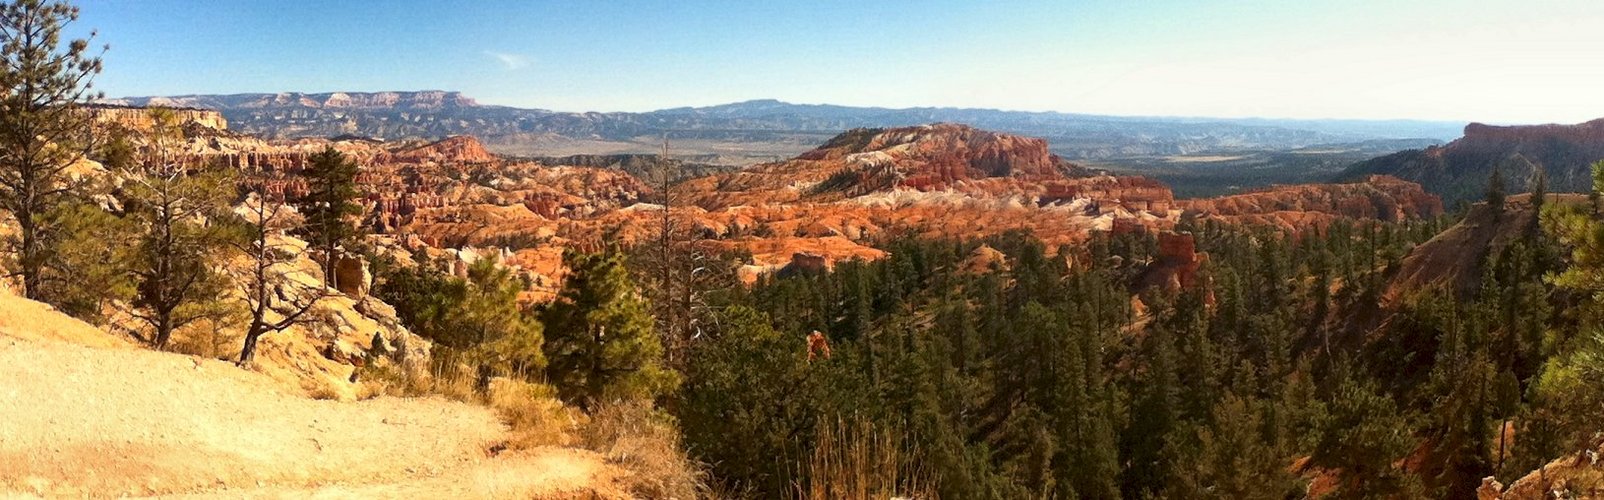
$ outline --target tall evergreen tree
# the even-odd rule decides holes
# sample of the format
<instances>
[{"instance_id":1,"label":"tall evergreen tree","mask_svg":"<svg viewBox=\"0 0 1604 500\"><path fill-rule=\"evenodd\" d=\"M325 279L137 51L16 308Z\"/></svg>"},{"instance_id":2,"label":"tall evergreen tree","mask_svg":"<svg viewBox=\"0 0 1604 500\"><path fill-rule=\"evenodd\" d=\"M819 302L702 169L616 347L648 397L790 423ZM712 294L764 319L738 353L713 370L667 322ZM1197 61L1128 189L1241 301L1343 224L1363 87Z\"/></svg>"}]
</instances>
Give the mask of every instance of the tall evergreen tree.
<instances>
[{"instance_id":1,"label":"tall evergreen tree","mask_svg":"<svg viewBox=\"0 0 1604 500\"><path fill-rule=\"evenodd\" d=\"M1500 169L1495 166L1490 175L1487 185L1485 196L1485 200L1489 208L1497 213L1503 213L1505 206L1505 202L1506 192L1505 183Z\"/></svg>"},{"instance_id":2,"label":"tall evergreen tree","mask_svg":"<svg viewBox=\"0 0 1604 500\"><path fill-rule=\"evenodd\" d=\"M80 181L68 175L67 169L86 155L93 141L90 115L82 111L82 105L103 96L91 89L94 77L103 69L100 57L90 51L90 38L66 40L64 30L79 17L78 9L61 0L17 0L0 5L0 92L0 207L16 218L18 231L12 242L17 260L15 274L21 276L24 295L31 299L43 299L42 275L50 256L46 246L55 230L44 215L74 191Z\"/></svg>"},{"instance_id":3,"label":"tall evergreen tree","mask_svg":"<svg viewBox=\"0 0 1604 500\"><path fill-rule=\"evenodd\" d=\"M1195 429L1196 454L1186 457L1188 463L1178 469L1174 493L1180 498L1220 498L1273 500L1298 497L1303 487L1288 467L1286 456L1261 435L1264 423L1261 415L1250 402L1233 394L1228 394L1212 409L1211 424Z\"/></svg>"},{"instance_id":4,"label":"tall evergreen tree","mask_svg":"<svg viewBox=\"0 0 1604 500\"><path fill-rule=\"evenodd\" d=\"M1537 168L1533 174L1531 196L1531 202L1535 212L1540 212L1545 202L1548 191L1548 180L1546 170L1542 168Z\"/></svg>"},{"instance_id":5,"label":"tall evergreen tree","mask_svg":"<svg viewBox=\"0 0 1604 500\"><path fill-rule=\"evenodd\" d=\"M583 406L626 399L653 399L675 389L679 380L678 374L663 365L663 347L654 332L646 304L631 281L621 253L589 254L570 252L564 257L570 272L558 297L540 315L546 327L545 351L548 362L548 377L557 387L563 399Z\"/></svg>"},{"instance_id":6,"label":"tall evergreen tree","mask_svg":"<svg viewBox=\"0 0 1604 500\"><path fill-rule=\"evenodd\" d=\"M1159 494L1171 479L1172 456L1166 453L1168 441L1179 419L1179 381L1176 377L1176 352L1172 334L1165 327L1157 327L1149 331L1142 350L1142 356L1147 361L1145 372L1133 382L1136 397L1131 410L1131 421L1123 433L1122 456L1127 465L1122 480L1122 491L1126 498L1142 498Z\"/></svg>"},{"instance_id":7,"label":"tall evergreen tree","mask_svg":"<svg viewBox=\"0 0 1604 500\"><path fill-rule=\"evenodd\" d=\"M1317 441L1312 458L1316 464L1343 470L1343 490L1346 495L1357 498L1375 498L1398 494L1405 485L1392 464L1412 447L1408 426L1394 401L1368 381L1359 379L1360 375L1346 375L1335 391L1329 404L1329 415L1318 426Z\"/></svg>"},{"instance_id":8,"label":"tall evergreen tree","mask_svg":"<svg viewBox=\"0 0 1604 500\"><path fill-rule=\"evenodd\" d=\"M528 287L513 275L512 270L498 265L490 259L480 259L469 267L464 292L458 306L447 312L449 326L437 339L444 345L452 347L478 367L479 390L488 390L491 376L516 376L524 378L536 378L545 365L542 347L542 326L531 313L526 313L518 304L518 294Z\"/></svg>"},{"instance_id":9,"label":"tall evergreen tree","mask_svg":"<svg viewBox=\"0 0 1604 500\"><path fill-rule=\"evenodd\" d=\"M298 174L307 181L308 193L300 202L300 209L305 217L305 225L299 230L323 255L322 263L325 281L330 287L337 288L337 275L335 271L342 250L347 250L361 235L353 217L361 213L361 206L355 201L358 194L355 181L359 166L331 146L311 157L307 167Z\"/></svg>"}]
</instances>

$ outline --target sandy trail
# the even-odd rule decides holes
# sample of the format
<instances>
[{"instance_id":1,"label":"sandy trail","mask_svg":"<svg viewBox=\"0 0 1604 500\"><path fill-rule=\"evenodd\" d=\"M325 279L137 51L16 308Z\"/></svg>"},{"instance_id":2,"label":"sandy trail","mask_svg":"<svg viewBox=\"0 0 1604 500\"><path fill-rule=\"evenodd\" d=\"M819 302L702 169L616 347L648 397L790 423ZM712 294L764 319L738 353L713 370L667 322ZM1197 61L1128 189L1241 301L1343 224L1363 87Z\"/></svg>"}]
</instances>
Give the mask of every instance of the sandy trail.
<instances>
[{"instance_id":1,"label":"sandy trail","mask_svg":"<svg viewBox=\"0 0 1604 500\"><path fill-rule=\"evenodd\" d=\"M41 335L17 334L18 321L0 319L0 497L8 492L52 496L95 496L209 494L221 497L424 497L481 498L591 496L611 497L613 470L596 454L581 450L546 448L489 456L487 450L504 439L505 429L490 409L441 399L380 398L352 403L313 400L284 392L268 378L221 362L118 346L90 347ZM28 322L69 319L47 310Z\"/></svg>"}]
</instances>

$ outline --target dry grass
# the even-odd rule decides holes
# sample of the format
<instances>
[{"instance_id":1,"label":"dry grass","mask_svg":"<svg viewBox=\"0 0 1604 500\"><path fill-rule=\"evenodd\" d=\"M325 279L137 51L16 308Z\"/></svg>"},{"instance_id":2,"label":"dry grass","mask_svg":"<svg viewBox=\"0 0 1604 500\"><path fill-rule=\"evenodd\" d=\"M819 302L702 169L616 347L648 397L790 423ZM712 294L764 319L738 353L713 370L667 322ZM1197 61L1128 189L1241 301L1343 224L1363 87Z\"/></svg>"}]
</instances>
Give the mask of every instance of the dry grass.
<instances>
[{"instance_id":1,"label":"dry grass","mask_svg":"<svg viewBox=\"0 0 1604 500\"><path fill-rule=\"evenodd\" d=\"M506 378L497 378L491 382L487 403L498 412L511 429L508 446L515 449L526 449L542 446L572 446L574 441L574 430L580 425L582 418L577 411L563 405L556 397L555 389L547 385Z\"/></svg>"},{"instance_id":2,"label":"dry grass","mask_svg":"<svg viewBox=\"0 0 1604 500\"><path fill-rule=\"evenodd\" d=\"M211 359L228 359L238 354L241 348L241 337L224 332L227 327L225 323L208 320L201 320L187 328L175 333L168 346L168 351Z\"/></svg>"},{"instance_id":3,"label":"dry grass","mask_svg":"<svg viewBox=\"0 0 1604 500\"><path fill-rule=\"evenodd\" d=\"M880 500L891 498L937 499L928 471L917 466L915 455L892 431L877 428L872 422L838 420L833 426L820 431L802 475L805 479L797 487L797 498L810 499Z\"/></svg>"},{"instance_id":4,"label":"dry grass","mask_svg":"<svg viewBox=\"0 0 1604 500\"><path fill-rule=\"evenodd\" d=\"M632 494L642 498L667 499L694 499L707 494L702 468L687 457L680 446L680 439L677 429L667 416L655 410L647 402L623 402L602 405L593 412L582 434L583 446L602 454L611 462L619 465L631 473L626 482Z\"/></svg>"},{"instance_id":5,"label":"dry grass","mask_svg":"<svg viewBox=\"0 0 1604 500\"><path fill-rule=\"evenodd\" d=\"M431 369L408 371L394 363L375 363L363 369L358 396L364 398L380 395L414 397L436 395L459 401L487 405L497 412L509 428L508 449L529 449L550 446L564 447L581 446L599 453L628 473L623 482L634 497L658 499L690 499L708 496L701 468L681 451L678 430L667 416L653 409L649 403L622 403L602 405L589 415L563 404L552 387L518 378L498 377L491 380L487 391L478 392L476 372L465 364L450 361L450 355L437 356Z\"/></svg>"},{"instance_id":6,"label":"dry grass","mask_svg":"<svg viewBox=\"0 0 1604 500\"><path fill-rule=\"evenodd\" d=\"M483 403L484 400L475 388L475 378L470 367L447 361L445 357L437 357L432 365L427 368L382 360L362 367L358 379L361 386L357 392L364 399L381 395L397 397L418 397L436 395L460 402Z\"/></svg>"},{"instance_id":7,"label":"dry grass","mask_svg":"<svg viewBox=\"0 0 1604 500\"><path fill-rule=\"evenodd\" d=\"M406 397L440 396L456 401L485 405L495 409L510 429L509 447L523 449L545 446L573 446L575 435L584 418L578 411L565 406L556 397L555 389L547 385L514 378L498 377L491 380L487 391L482 393L476 389L477 380L473 370L468 366L447 361L438 361L428 370L410 370L399 364L388 362L373 363L362 369L358 391L358 400L379 396Z\"/></svg>"},{"instance_id":8,"label":"dry grass","mask_svg":"<svg viewBox=\"0 0 1604 500\"><path fill-rule=\"evenodd\" d=\"M314 379L303 385L308 397L318 400L342 400L342 393L335 387L333 382L322 379Z\"/></svg>"}]
</instances>

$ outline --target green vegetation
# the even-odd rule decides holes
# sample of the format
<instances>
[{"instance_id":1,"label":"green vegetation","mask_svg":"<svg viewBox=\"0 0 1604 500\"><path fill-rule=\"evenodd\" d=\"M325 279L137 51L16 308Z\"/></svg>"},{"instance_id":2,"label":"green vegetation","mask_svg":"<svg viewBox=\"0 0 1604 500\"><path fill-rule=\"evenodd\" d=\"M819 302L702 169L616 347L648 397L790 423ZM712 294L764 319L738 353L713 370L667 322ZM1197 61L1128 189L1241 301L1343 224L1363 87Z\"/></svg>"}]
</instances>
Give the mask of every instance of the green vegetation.
<instances>
[{"instance_id":1,"label":"green vegetation","mask_svg":"<svg viewBox=\"0 0 1604 500\"><path fill-rule=\"evenodd\" d=\"M481 260L468 267L466 278L452 277L441 272L438 265L424 260L407 265L381 260L377 268L381 279L374 293L396 307L398 315L413 332L435 342L447 351L438 355L444 360L459 360L476 368L476 387L486 391L493 376L515 376L528 380L538 380L546 363L542 349L542 326L533 313L520 307L517 296L528 286L509 271L489 260Z\"/></svg>"},{"instance_id":2,"label":"green vegetation","mask_svg":"<svg viewBox=\"0 0 1604 500\"><path fill-rule=\"evenodd\" d=\"M31 299L45 299L44 270L51 257L50 244L65 219L46 215L81 192L79 182L68 170L91 148L94 139L87 115L78 111L81 105L102 96L90 88L94 77L103 69L101 59L91 52L90 39L63 40L64 29L79 17L77 8L58 0L21 0L0 5L0 32L5 34L0 50L0 130L0 208L12 213L17 223L17 235L8 238L16 272L21 276L24 295Z\"/></svg>"},{"instance_id":3,"label":"green vegetation","mask_svg":"<svg viewBox=\"0 0 1604 500\"><path fill-rule=\"evenodd\" d=\"M658 247L565 253L562 288L549 304L524 300L531 283L496 259L415 247L408 261L397 248L369 248L356 224L356 165L331 148L315 156L303 175L311 193L300 201L251 191L228 168L188 163L174 152L182 136L168 113L153 113L154 130L88 147L80 105L100 64L79 40L61 47L60 28L77 16L66 4L23 0L0 7L0 90L0 204L19 225L11 265L28 295L97 322L115 305L127 306L154 348L168 348L174 331L207 318L244 328L239 364L252 364L261 337L316 317L343 253L365 252L376 273L373 295L392 305L404 326L433 343L442 384L501 410L524 446L557 441L569 432L562 419L592 419L580 439L615 463L660 481L634 487L640 497L693 497L706 481L728 496L760 498L1298 498L1319 478L1340 498L1470 498L1486 475L1510 478L1595 442L1604 390L1604 230L1597 203L1604 189L1604 162L1594 165L1592 205L1542 197L1547 181L1538 170L1531 209L1507 194L1496 166L1468 226L1490 231L1520 226L1471 249L1473 285L1405 285L1398 279L1411 250L1444 230L1449 220L1387 222L1343 220L1295 232L1181 219L1169 241L1150 231L1095 232L1084 243L1052 249L1025 232L959 242L895 235L874 242L888 257L766 276L749 287L733 285L742 256L712 256L681 245L666 209ZM296 274L309 247L323 256L324 283ZM102 175L67 176L82 149L102 162ZM857 150L875 131L861 129L836 140ZM970 266L983 245L1006 260ZM1186 237L1201 255L1175 255L1179 242ZM845 170L821 185L834 186L857 174Z\"/></svg>"},{"instance_id":4,"label":"green vegetation","mask_svg":"<svg viewBox=\"0 0 1604 500\"><path fill-rule=\"evenodd\" d=\"M362 235L353 218L362 214L362 207L355 202L357 195L355 178L359 169L358 165L331 147L327 147L322 151L312 156L309 164L299 175L307 181L309 193L297 203L306 220L298 231L321 252L325 280L332 287L338 288L336 269L342 250L350 251Z\"/></svg>"},{"instance_id":5,"label":"green vegetation","mask_svg":"<svg viewBox=\"0 0 1604 500\"><path fill-rule=\"evenodd\" d=\"M678 383L678 375L663 366L663 346L653 327L648 305L634 286L622 255L615 253L599 255L570 252L564 256L570 272L557 299L539 313L548 330L544 351L549 362L547 375L558 388L563 399L584 407L621 400L653 399L672 391Z\"/></svg>"},{"instance_id":6,"label":"green vegetation","mask_svg":"<svg viewBox=\"0 0 1604 500\"><path fill-rule=\"evenodd\" d=\"M1108 498L1185 497L1284 498L1301 496L1308 474L1321 469L1337 474L1339 497L1411 496L1462 497L1499 469L1504 453L1512 453L1505 474L1522 472L1570 448L1596 428L1582 423L1581 404L1562 412L1557 401L1573 404L1576 391L1599 395L1585 374L1601 342L1582 340L1551 355L1555 332L1569 327L1544 276L1563 267L1555 242L1536 232L1484 259L1482 288L1463 301L1433 288L1403 299L1399 315L1384 326L1380 298L1406 250L1441 230L1442 220L1393 224L1339 224L1303 238L1213 224L1188 227L1209 259L1197 289L1138 289L1145 311L1132 310L1127 290L1141 268L1079 264L1147 261L1156 246L1150 235L1101 236L1069 253L1074 267L1052 258L1027 234L976 242L887 241L887 260L840 263L832 272L775 278L726 296L717 333L696 346L675 405L692 456L711 465L714 479L726 489L763 497L802 496L841 468L814 469L818 453L834 453L844 432L866 442L853 444L897 462L859 470L906 493L931 488L945 498ZM964 257L983 243L1006 252L1011 270L971 276L960 271ZM1500 452L1503 421L1515 421L1537 440ZM813 330L827 333L834 354L810 360L803 338ZM1365 338L1376 327L1386 338ZM1574 268L1560 282L1577 280ZM1309 468L1292 468L1304 456Z\"/></svg>"},{"instance_id":7,"label":"green vegetation","mask_svg":"<svg viewBox=\"0 0 1604 500\"><path fill-rule=\"evenodd\" d=\"M149 326L153 332L150 342L156 349L166 349L175 331L199 320L220 317L231 312L225 303L215 299L224 294L229 284L215 264L223 258L230 242L240 234L230 224L235 219L229 211L235 192L234 172L222 169L190 170L173 151L173 143L182 139L177 123L166 110L156 110L151 113L155 125L137 165L116 166L125 177L123 188L125 220L133 225L135 243L128 265L138 291L132 303L136 308L134 316Z\"/></svg>"}]
</instances>

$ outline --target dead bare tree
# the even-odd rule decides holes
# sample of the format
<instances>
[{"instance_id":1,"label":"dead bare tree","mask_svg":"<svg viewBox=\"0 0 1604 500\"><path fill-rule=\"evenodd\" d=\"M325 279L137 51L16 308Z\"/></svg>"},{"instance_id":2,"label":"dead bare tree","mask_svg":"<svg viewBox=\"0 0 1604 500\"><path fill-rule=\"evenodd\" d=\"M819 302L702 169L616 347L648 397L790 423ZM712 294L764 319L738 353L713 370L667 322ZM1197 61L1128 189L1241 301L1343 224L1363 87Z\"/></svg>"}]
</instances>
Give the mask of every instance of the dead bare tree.
<instances>
[{"instance_id":1,"label":"dead bare tree","mask_svg":"<svg viewBox=\"0 0 1604 500\"><path fill-rule=\"evenodd\" d=\"M711 314L705 297L707 292L725 285L718 278L719 264L713 256L696 245L693 227L683 220L683 214L675 211L677 205L673 190L668 141L665 133L662 152L658 160L658 188L662 207L655 249L647 254L650 260L643 281L652 300L653 314L665 351L665 359L670 368L681 369L694 341L702 336L715 316Z\"/></svg>"},{"instance_id":2,"label":"dead bare tree","mask_svg":"<svg viewBox=\"0 0 1604 500\"><path fill-rule=\"evenodd\" d=\"M251 263L246 281L245 299L250 319L237 365L247 366L253 361L259 340L265 334L282 331L305 320L321 299L329 295L326 286L310 290L295 288L287 277L287 267L303 251L282 237L290 212L281 198L253 194L242 206L248 234L239 247Z\"/></svg>"}]
</instances>

